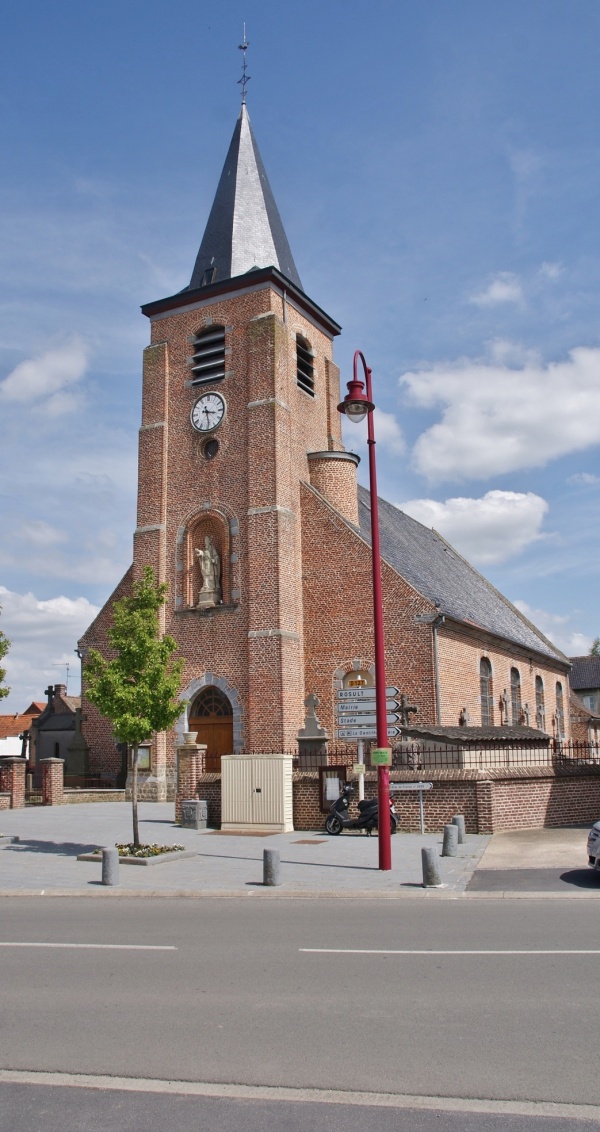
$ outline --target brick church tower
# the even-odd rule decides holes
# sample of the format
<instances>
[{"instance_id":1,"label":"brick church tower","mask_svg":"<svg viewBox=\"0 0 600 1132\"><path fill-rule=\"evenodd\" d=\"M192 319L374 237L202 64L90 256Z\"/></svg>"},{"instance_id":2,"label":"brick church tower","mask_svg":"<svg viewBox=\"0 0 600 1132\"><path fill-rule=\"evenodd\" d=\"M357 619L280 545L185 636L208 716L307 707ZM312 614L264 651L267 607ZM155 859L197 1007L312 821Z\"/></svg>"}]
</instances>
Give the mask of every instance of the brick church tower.
<instances>
[{"instance_id":1,"label":"brick church tower","mask_svg":"<svg viewBox=\"0 0 600 1132\"><path fill-rule=\"evenodd\" d=\"M313 481L356 523L356 456L343 452L338 411L339 375L332 359L332 340L341 328L304 293L245 108L243 103L188 288L142 307L151 327L151 342L144 352L142 422L139 437L138 509L132 569L80 643L84 648L102 643L113 598L126 591L148 563L170 587L163 628L176 639L185 662L182 697L189 701L190 726L208 746L207 770L219 770L220 754L239 750L292 749L304 720L305 709L300 484ZM165 797L166 780L172 780L175 737L158 736L152 751L148 796ZM92 706L87 705L89 739L96 750L112 742Z\"/></svg>"},{"instance_id":2,"label":"brick church tower","mask_svg":"<svg viewBox=\"0 0 600 1132\"><path fill-rule=\"evenodd\" d=\"M346 743L354 733L336 722L337 692L356 683L373 685L373 619L369 601L350 602L346 594L371 594L370 497L356 482L357 457L341 444L339 375L332 359L332 343L341 328L304 293L243 103L188 287L141 308L150 321L151 341L144 353L137 524L132 566L79 643L82 654L92 646L106 654L113 600L127 593L148 563L169 588L162 627L175 638L185 663L180 697L188 703L189 727L207 747L206 772L218 772L223 753L293 750L305 719L305 697L318 696L320 721L331 737ZM465 739L472 720L473 742L536 741L548 725L559 742L567 736L568 660L437 533L381 499L379 507L387 675L418 709L419 730L428 742L433 738ZM175 748L188 721L184 710L174 732L155 736L140 771L141 796L154 801L174 796ZM84 697L83 704L91 776L117 773L122 765L109 724Z\"/></svg>"}]
</instances>

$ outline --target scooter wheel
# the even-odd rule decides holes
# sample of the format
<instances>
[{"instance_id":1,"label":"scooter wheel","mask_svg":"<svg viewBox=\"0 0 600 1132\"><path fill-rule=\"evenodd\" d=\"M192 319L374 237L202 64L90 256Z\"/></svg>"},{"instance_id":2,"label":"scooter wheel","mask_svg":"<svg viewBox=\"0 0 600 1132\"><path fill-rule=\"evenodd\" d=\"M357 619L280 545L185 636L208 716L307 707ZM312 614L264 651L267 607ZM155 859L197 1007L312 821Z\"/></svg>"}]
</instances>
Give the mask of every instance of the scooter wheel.
<instances>
[{"instance_id":1,"label":"scooter wheel","mask_svg":"<svg viewBox=\"0 0 600 1132\"><path fill-rule=\"evenodd\" d=\"M396 817L392 814L390 821L390 829L391 835L396 834L398 825Z\"/></svg>"},{"instance_id":2,"label":"scooter wheel","mask_svg":"<svg viewBox=\"0 0 600 1132\"><path fill-rule=\"evenodd\" d=\"M329 834L333 835L337 835L341 833L343 828L342 824L338 817L334 816L327 817L326 826L326 830Z\"/></svg>"}]
</instances>

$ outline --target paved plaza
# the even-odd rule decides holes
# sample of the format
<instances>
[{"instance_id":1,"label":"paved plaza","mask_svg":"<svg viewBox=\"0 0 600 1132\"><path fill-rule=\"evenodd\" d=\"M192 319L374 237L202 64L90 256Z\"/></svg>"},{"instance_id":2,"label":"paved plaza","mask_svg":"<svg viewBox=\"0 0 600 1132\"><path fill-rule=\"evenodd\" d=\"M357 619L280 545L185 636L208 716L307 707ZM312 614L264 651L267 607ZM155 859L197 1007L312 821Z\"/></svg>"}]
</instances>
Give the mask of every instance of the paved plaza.
<instances>
[{"instance_id":1,"label":"paved plaza","mask_svg":"<svg viewBox=\"0 0 600 1132\"><path fill-rule=\"evenodd\" d=\"M593 896L600 892L600 877L586 866L585 848L587 828L529 830L485 836L468 835L455 857L441 857L442 833L398 833L392 840L392 870L379 872L377 838L353 832L330 838L323 830L282 834L249 833L239 834L215 830L198 831L174 825L174 804L140 803L140 839L145 843L183 846L195 855L147 866L120 864L120 886L111 889L101 884L101 861L77 861L78 856L98 848L132 840L130 803L116 802L29 808L2 812L0 825L0 895L28 894L121 896L126 895L240 895L268 897L307 896L318 898L370 897L391 898L410 895L425 898L534 893ZM421 851L424 846L435 849L443 888L424 890ZM279 849L281 860L281 887L268 888L263 885L263 849Z\"/></svg>"}]
</instances>

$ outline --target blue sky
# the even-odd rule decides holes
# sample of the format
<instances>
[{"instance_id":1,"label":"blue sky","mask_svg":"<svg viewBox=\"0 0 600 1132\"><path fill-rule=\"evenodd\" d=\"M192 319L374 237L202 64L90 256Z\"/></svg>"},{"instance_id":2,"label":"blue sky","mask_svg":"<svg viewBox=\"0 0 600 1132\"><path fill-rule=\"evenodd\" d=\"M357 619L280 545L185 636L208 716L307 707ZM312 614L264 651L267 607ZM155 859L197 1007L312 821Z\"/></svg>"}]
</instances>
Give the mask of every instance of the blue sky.
<instances>
[{"instance_id":1,"label":"blue sky","mask_svg":"<svg viewBox=\"0 0 600 1132\"><path fill-rule=\"evenodd\" d=\"M600 8L593 0L453 0L296 3L108 0L100 7L69 0L35 1L6 11L0 48L0 386L1 626L14 643L6 661L13 692L1 710L20 710L51 681L79 688L75 641L129 564L134 520L142 352L149 328L138 307L187 285L238 112L242 25L247 22L250 117L306 292L344 327L335 349L345 382L357 347L372 366L378 407L378 467L381 494L440 531L569 654L585 652L600 629L597 586L600 411L598 44ZM346 443L364 454L362 434L349 426Z\"/></svg>"}]
</instances>

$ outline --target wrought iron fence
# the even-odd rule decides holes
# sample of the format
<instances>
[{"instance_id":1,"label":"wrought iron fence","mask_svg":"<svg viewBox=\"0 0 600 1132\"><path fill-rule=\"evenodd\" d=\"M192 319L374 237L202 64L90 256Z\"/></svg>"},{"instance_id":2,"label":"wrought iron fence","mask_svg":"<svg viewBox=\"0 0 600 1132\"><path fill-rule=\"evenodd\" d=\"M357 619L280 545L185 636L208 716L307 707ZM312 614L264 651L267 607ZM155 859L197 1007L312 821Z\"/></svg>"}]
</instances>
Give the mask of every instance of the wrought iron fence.
<instances>
[{"instance_id":1,"label":"wrought iron fence","mask_svg":"<svg viewBox=\"0 0 600 1132\"><path fill-rule=\"evenodd\" d=\"M536 743L531 741L510 743L463 743L439 744L425 740L397 742L392 749L392 768L418 771L430 769L463 769L529 767L553 767L565 770L600 766L600 746L596 744L553 740L549 743ZM294 770L316 771L323 766L351 768L357 761L356 749L346 746L338 748L329 746L327 750L274 752L265 750L245 751L245 754L285 753L292 757ZM364 758L367 769L371 769L370 752L366 744Z\"/></svg>"}]
</instances>

